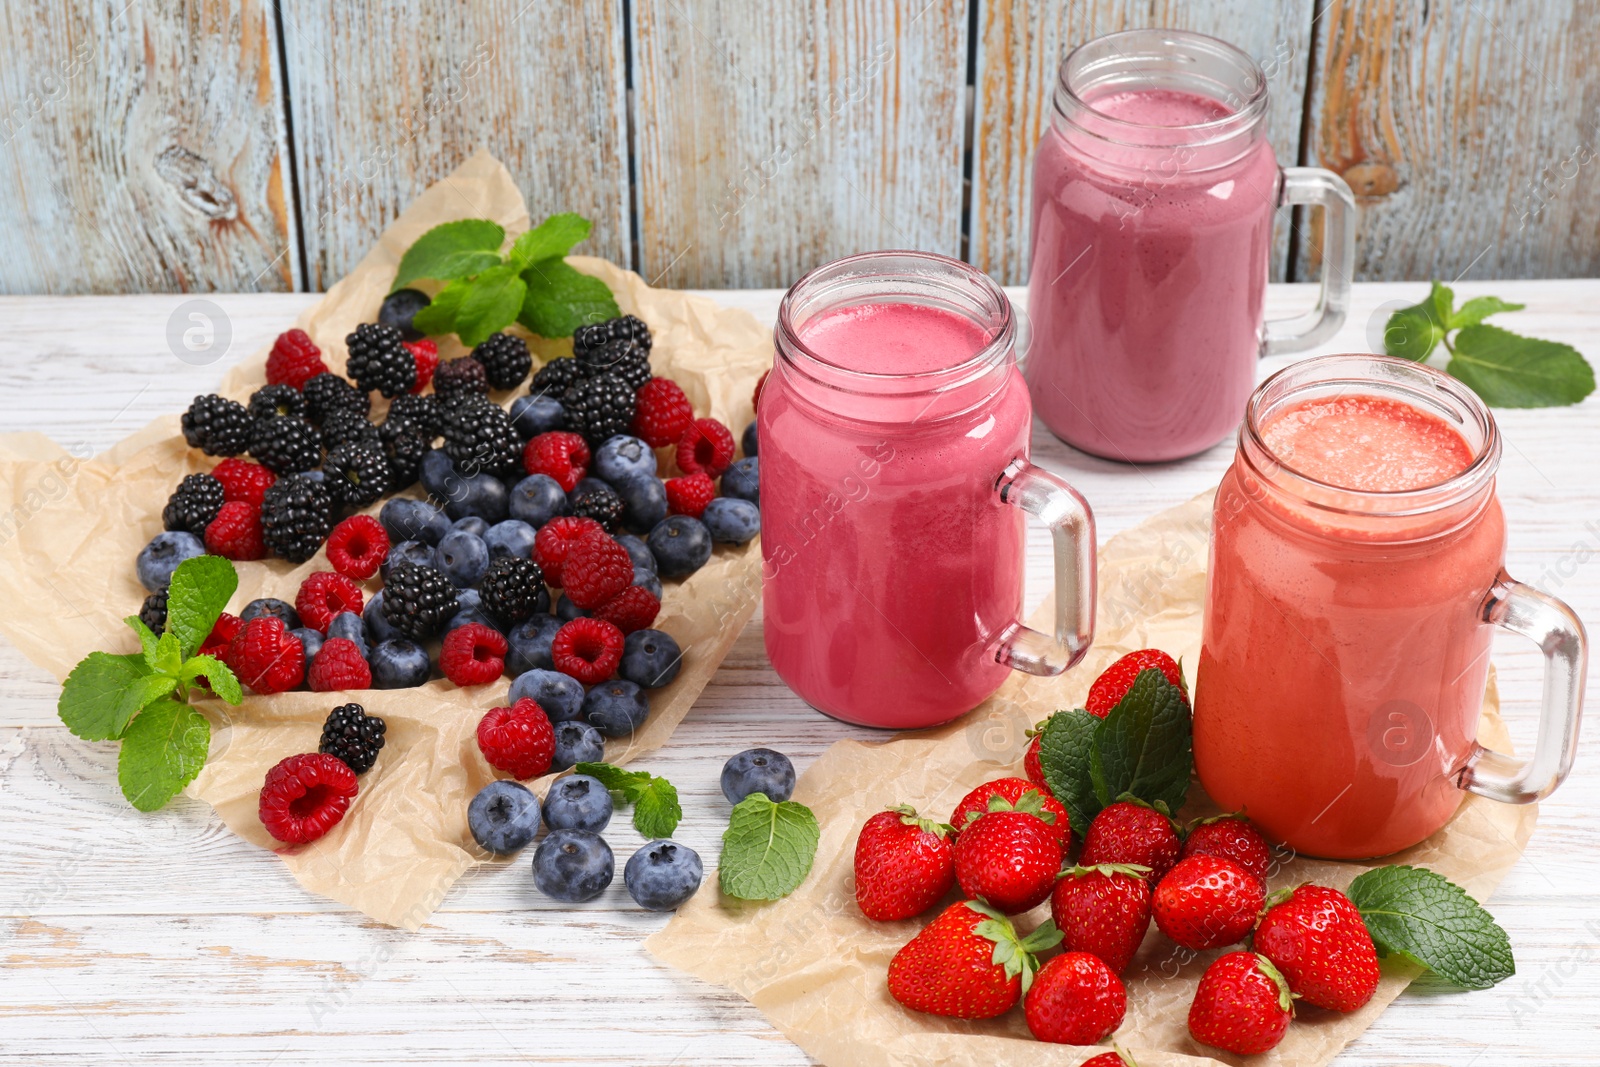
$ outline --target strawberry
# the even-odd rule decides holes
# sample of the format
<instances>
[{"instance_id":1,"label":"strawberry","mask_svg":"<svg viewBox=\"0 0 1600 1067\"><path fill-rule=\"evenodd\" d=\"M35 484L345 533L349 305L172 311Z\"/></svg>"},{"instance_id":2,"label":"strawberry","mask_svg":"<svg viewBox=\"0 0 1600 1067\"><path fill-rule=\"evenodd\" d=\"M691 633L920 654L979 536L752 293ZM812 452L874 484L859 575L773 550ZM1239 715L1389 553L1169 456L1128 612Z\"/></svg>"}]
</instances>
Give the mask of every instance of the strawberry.
<instances>
[{"instance_id":1,"label":"strawberry","mask_svg":"<svg viewBox=\"0 0 1600 1067\"><path fill-rule=\"evenodd\" d=\"M1190 829L1185 838L1181 854L1183 858L1199 854L1209 854L1233 860L1255 877L1265 882L1271 865L1272 855L1270 846L1257 828L1240 813L1231 813L1198 820Z\"/></svg>"},{"instance_id":2,"label":"strawberry","mask_svg":"<svg viewBox=\"0 0 1600 1067\"><path fill-rule=\"evenodd\" d=\"M1161 671L1172 684L1187 693L1180 666L1166 653L1152 648L1126 654L1100 674L1091 687L1084 706L1091 713L1103 719L1122 700L1142 670L1154 668Z\"/></svg>"},{"instance_id":3,"label":"strawberry","mask_svg":"<svg viewBox=\"0 0 1600 1067\"><path fill-rule=\"evenodd\" d=\"M1136 1067L1133 1060L1118 1051L1112 1050L1095 1056L1083 1062L1082 1067Z\"/></svg>"},{"instance_id":4,"label":"strawberry","mask_svg":"<svg viewBox=\"0 0 1600 1067\"><path fill-rule=\"evenodd\" d=\"M1187 1018L1190 1035L1201 1043L1241 1055L1253 1055L1271 1050L1281 1040L1293 1015L1292 998L1287 983L1270 961L1256 953L1237 951L1220 956L1205 970Z\"/></svg>"},{"instance_id":5,"label":"strawberry","mask_svg":"<svg viewBox=\"0 0 1600 1067\"><path fill-rule=\"evenodd\" d=\"M906 1008L940 1016L975 1019L996 1017L1012 1009L1029 986L1037 969L1036 953L1054 946L1061 936L1050 921L1025 937L1020 936L1010 920L980 901L963 901L951 905L894 955L887 972L889 994Z\"/></svg>"},{"instance_id":6,"label":"strawberry","mask_svg":"<svg viewBox=\"0 0 1600 1067\"><path fill-rule=\"evenodd\" d=\"M1152 911L1158 928L1179 945L1195 950L1211 949L1238 942L1250 931L1262 909L1264 894L1262 883L1230 859L1201 854L1182 860L1157 884L1152 897Z\"/></svg>"},{"instance_id":7,"label":"strawberry","mask_svg":"<svg viewBox=\"0 0 1600 1067\"><path fill-rule=\"evenodd\" d=\"M1067 811L1048 791L1023 778L1009 777L984 783L967 794L957 806L950 822L958 835L970 823L980 815L992 810L1015 810L1033 814L1042 819L1055 831L1064 852L1070 846L1071 828ZM993 807L991 803L996 797L1005 802L1000 808Z\"/></svg>"},{"instance_id":8,"label":"strawberry","mask_svg":"<svg viewBox=\"0 0 1600 1067\"><path fill-rule=\"evenodd\" d=\"M1144 877L1149 871L1140 866L1106 864L1092 867L1077 866L1066 871L1055 887L1051 900L1052 918L1063 933L1063 946L1069 950L1086 952L1098 957L1116 974L1125 970L1143 941L1151 920L1151 889Z\"/></svg>"},{"instance_id":9,"label":"strawberry","mask_svg":"<svg viewBox=\"0 0 1600 1067\"><path fill-rule=\"evenodd\" d=\"M1038 906L1050 896L1063 861L1063 849L1052 828L1036 815L1014 810L994 810L973 821L957 839L953 850L957 879L967 896L983 899L1005 914L1018 914ZM1003 799L995 798L995 804L1004 804Z\"/></svg>"},{"instance_id":10,"label":"strawberry","mask_svg":"<svg viewBox=\"0 0 1600 1067\"><path fill-rule=\"evenodd\" d=\"M1172 820L1165 812L1135 800L1112 803L1095 817L1086 831L1079 863L1085 866L1104 864L1136 864L1150 869L1149 881L1158 883L1178 860L1181 844Z\"/></svg>"},{"instance_id":11,"label":"strawberry","mask_svg":"<svg viewBox=\"0 0 1600 1067\"><path fill-rule=\"evenodd\" d=\"M939 901L956 881L949 826L918 817L914 808L902 805L868 818L858 837L854 857L857 904L867 918L879 921L896 921L918 916Z\"/></svg>"},{"instance_id":12,"label":"strawberry","mask_svg":"<svg viewBox=\"0 0 1600 1067\"><path fill-rule=\"evenodd\" d=\"M1097 956L1085 952L1069 951L1048 961L1039 972L1024 999L1025 1020L1031 1033L1040 1041L1077 1045L1096 1044L1111 1034L1123 1022L1127 1003L1126 990L1120 978Z\"/></svg>"},{"instance_id":13,"label":"strawberry","mask_svg":"<svg viewBox=\"0 0 1600 1067\"><path fill-rule=\"evenodd\" d=\"M1030 740L1024 754L1023 765L1026 778L1048 794L1053 795L1044 776L1040 759L1040 751L1043 732L1049 720L1048 718L1036 724L1027 734Z\"/></svg>"},{"instance_id":14,"label":"strawberry","mask_svg":"<svg viewBox=\"0 0 1600 1067\"><path fill-rule=\"evenodd\" d=\"M1254 947L1283 974L1291 990L1311 1005L1348 1013L1362 1007L1375 992L1379 979L1379 964L1374 944L1358 910L1344 893L1324 886L1302 885L1286 896L1275 896L1254 934Z\"/></svg>"}]
</instances>

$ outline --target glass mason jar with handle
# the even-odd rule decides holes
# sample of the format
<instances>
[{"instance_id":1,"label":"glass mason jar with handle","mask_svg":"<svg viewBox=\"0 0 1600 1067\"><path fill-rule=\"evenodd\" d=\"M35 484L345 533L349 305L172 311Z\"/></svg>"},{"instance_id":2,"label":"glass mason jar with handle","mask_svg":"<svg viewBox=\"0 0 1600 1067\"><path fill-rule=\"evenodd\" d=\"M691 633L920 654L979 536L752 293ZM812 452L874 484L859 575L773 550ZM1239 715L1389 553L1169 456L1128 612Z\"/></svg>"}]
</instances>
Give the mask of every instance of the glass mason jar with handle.
<instances>
[{"instance_id":1,"label":"glass mason jar with handle","mask_svg":"<svg viewBox=\"0 0 1600 1067\"><path fill-rule=\"evenodd\" d=\"M1091 510L1070 486L1028 462L1031 413L1027 391L1015 367L1013 311L1000 287L970 265L926 252L885 251L854 256L817 268L789 289L778 314L775 365L759 399L764 625L766 650L777 673L801 698L828 715L859 724L900 729L934 726L968 712L995 691L1012 668L1036 674L1058 674L1078 661L1090 644L1094 611L1095 543ZM1026 516L1042 518L1055 538L1056 616L1053 634L1038 633L1021 624Z\"/></svg>"},{"instance_id":2,"label":"glass mason jar with handle","mask_svg":"<svg viewBox=\"0 0 1600 1067\"><path fill-rule=\"evenodd\" d=\"M1061 64L1050 126L1041 138L1034 162L1029 314L1033 331L1024 366L1035 408L1048 427L1064 441L1091 454L1129 462L1165 461L1192 455L1215 444L1235 429L1255 382L1258 355L1305 350L1329 338L1342 323L1348 304L1355 221L1353 194L1338 174L1315 168L1279 168L1265 134L1268 96L1264 72L1247 54L1215 38L1174 30L1134 30L1104 36L1074 49ZM1314 310L1289 320L1263 320L1275 208L1287 204L1320 204L1325 208L1319 300Z\"/></svg>"}]
</instances>

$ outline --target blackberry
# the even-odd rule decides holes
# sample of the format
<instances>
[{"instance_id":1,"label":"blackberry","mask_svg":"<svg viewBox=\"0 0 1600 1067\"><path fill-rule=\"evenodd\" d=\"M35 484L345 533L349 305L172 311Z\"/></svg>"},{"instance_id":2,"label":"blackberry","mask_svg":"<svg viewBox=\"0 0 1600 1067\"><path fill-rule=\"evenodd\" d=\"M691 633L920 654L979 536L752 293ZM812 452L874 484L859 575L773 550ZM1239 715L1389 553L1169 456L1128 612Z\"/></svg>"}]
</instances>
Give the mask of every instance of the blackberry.
<instances>
[{"instance_id":1,"label":"blackberry","mask_svg":"<svg viewBox=\"0 0 1600 1067\"><path fill-rule=\"evenodd\" d=\"M237 456L245 451L249 443L251 420L248 410L242 404L215 394L197 396L180 419L183 435L188 444L214 456Z\"/></svg>"},{"instance_id":2,"label":"blackberry","mask_svg":"<svg viewBox=\"0 0 1600 1067\"><path fill-rule=\"evenodd\" d=\"M470 357L462 357L441 363L434 373L433 384L435 394L441 397L465 393L487 395L489 387L487 373L483 364Z\"/></svg>"},{"instance_id":3,"label":"blackberry","mask_svg":"<svg viewBox=\"0 0 1600 1067\"><path fill-rule=\"evenodd\" d=\"M399 327L365 322L345 338L348 352L346 371L362 391L376 391L389 398L408 392L416 383L416 360L407 347Z\"/></svg>"},{"instance_id":4,"label":"blackberry","mask_svg":"<svg viewBox=\"0 0 1600 1067\"><path fill-rule=\"evenodd\" d=\"M530 373L532 360L527 344L521 338L501 332L493 334L473 349L471 357L485 367L487 382L492 388L502 390L514 388Z\"/></svg>"},{"instance_id":5,"label":"blackberry","mask_svg":"<svg viewBox=\"0 0 1600 1067\"><path fill-rule=\"evenodd\" d=\"M515 470L521 461L522 442L505 410L486 398L468 395L454 399L442 411L442 432L445 452L454 463L458 471L469 476L484 472L499 476Z\"/></svg>"},{"instance_id":6,"label":"blackberry","mask_svg":"<svg viewBox=\"0 0 1600 1067\"><path fill-rule=\"evenodd\" d=\"M567 389L561 400L569 430L581 434L594 449L612 436L626 432L634 417L636 406L635 391L622 379L610 374L601 374L577 382Z\"/></svg>"},{"instance_id":7,"label":"blackberry","mask_svg":"<svg viewBox=\"0 0 1600 1067\"><path fill-rule=\"evenodd\" d=\"M322 459L322 446L316 429L302 419L285 416L255 421L249 444L249 452L263 466L279 475L303 472L318 466Z\"/></svg>"},{"instance_id":8,"label":"blackberry","mask_svg":"<svg viewBox=\"0 0 1600 1067\"><path fill-rule=\"evenodd\" d=\"M259 419L282 416L304 417L305 409L305 400L300 391L287 384L270 384L256 391L249 399L248 410L253 419Z\"/></svg>"},{"instance_id":9,"label":"blackberry","mask_svg":"<svg viewBox=\"0 0 1600 1067\"><path fill-rule=\"evenodd\" d=\"M331 450L348 443L359 441L368 441L375 442L379 440L378 427L371 423L366 416L354 411L340 410L329 414L322 424L321 431L321 441L325 448Z\"/></svg>"},{"instance_id":10,"label":"blackberry","mask_svg":"<svg viewBox=\"0 0 1600 1067\"><path fill-rule=\"evenodd\" d=\"M158 637L163 634L167 618L168 598L168 590L162 589L151 593L145 598L139 612L139 618Z\"/></svg>"},{"instance_id":11,"label":"blackberry","mask_svg":"<svg viewBox=\"0 0 1600 1067\"><path fill-rule=\"evenodd\" d=\"M377 440L361 440L340 445L329 452L322 463L330 488L339 500L359 509L373 504L389 490L390 470L388 457L382 445Z\"/></svg>"},{"instance_id":12,"label":"blackberry","mask_svg":"<svg viewBox=\"0 0 1600 1067\"><path fill-rule=\"evenodd\" d=\"M587 376L588 370L586 366L573 357L559 357L546 363L534 375L530 386L529 395L536 396L544 395L559 400L574 383Z\"/></svg>"},{"instance_id":13,"label":"blackberry","mask_svg":"<svg viewBox=\"0 0 1600 1067\"><path fill-rule=\"evenodd\" d=\"M430 297L418 290L406 288L390 293L383 301L378 314L378 323L399 328L404 340L413 341L422 339L425 335L414 326L414 316L431 303Z\"/></svg>"},{"instance_id":14,"label":"blackberry","mask_svg":"<svg viewBox=\"0 0 1600 1067\"><path fill-rule=\"evenodd\" d=\"M508 626L524 621L538 611L540 594L545 592L543 574L538 564L530 558L518 556L502 556L492 560L480 583L481 606L497 620Z\"/></svg>"},{"instance_id":15,"label":"blackberry","mask_svg":"<svg viewBox=\"0 0 1600 1067\"><path fill-rule=\"evenodd\" d=\"M403 424L416 435L431 440L437 433L439 422L439 404L433 395L419 395L407 393L393 399L383 424L384 429L392 426L397 429Z\"/></svg>"},{"instance_id":16,"label":"blackberry","mask_svg":"<svg viewBox=\"0 0 1600 1067\"><path fill-rule=\"evenodd\" d=\"M277 555L293 563L302 563L311 558L321 547L333 525L334 500L328 485L304 475L292 475L280 479L264 493L261 515L262 534L265 545Z\"/></svg>"},{"instance_id":17,"label":"blackberry","mask_svg":"<svg viewBox=\"0 0 1600 1067\"><path fill-rule=\"evenodd\" d=\"M606 343L621 340L631 341L647 353L652 347L652 336L647 325L636 316L624 315L617 318L576 328L573 334L573 344L575 355L586 349L597 348Z\"/></svg>"},{"instance_id":18,"label":"blackberry","mask_svg":"<svg viewBox=\"0 0 1600 1067\"><path fill-rule=\"evenodd\" d=\"M608 485L597 481L576 491L570 503L570 515L591 518L598 522L609 532L614 531L624 511L624 503L618 494Z\"/></svg>"},{"instance_id":19,"label":"blackberry","mask_svg":"<svg viewBox=\"0 0 1600 1067\"><path fill-rule=\"evenodd\" d=\"M416 641L424 641L438 633L458 609L456 588L443 573L431 567L425 567L412 563L404 563L390 570L384 585L382 610L385 618L396 631Z\"/></svg>"},{"instance_id":20,"label":"blackberry","mask_svg":"<svg viewBox=\"0 0 1600 1067\"><path fill-rule=\"evenodd\" d=\"M386 724L382 718L366 714L362 705L354 702L334 708L324 723L318 752L334 756L346 764L353 773L360 775L371 769L385 741Z\"/></svg>"},{"instance_id":21,"label":"blackberry","mask_svg":"<svg viewBox=\"0 0 1600 1067\"><path fill-rule=\"evenodd\" d=\"M315 376L306 382L302 392L306 405L306 418L313 423L321 423L335 410L350 410L365 416L370 412L370 395L356 388L343 378L329 371Z\"/></svg>"},{"instance_id":22,"label":"blackberry","mask_svg":"<svg viewBox=\"0 0 1600 1067\"><path fill-rule=\"evenodd\" d=\"M184 531L201 538L224 502L224 489L222 483L209 474L197 473L185 476L170 496L162 514L164 529L171 531Z\"/></svg>"},{"instance_id":23,"label":"blackberry","mask_svg":"<svg viewBox=\"0 0 1600 1067\"><path fill-rule=\"evenodd\" d=\"M431 447L431 441L403 429L388 434L383 440L389 464L389 491L398 492L415 484L420 476L422 460Z\"/></svg>"},{"instance_id":24,"label":"blackberry","mask_svg":"<svg viewBox=\"0 0 1600 1067\"><path fill-rule=\"evenodd\" d=\"M628 380L635 390L650 378L649 351L627 337L606 341L594 347L579 348L575 345L574 358L586 368L586 377L602 373L611 373Z\"/></svg>"}]
</instances>

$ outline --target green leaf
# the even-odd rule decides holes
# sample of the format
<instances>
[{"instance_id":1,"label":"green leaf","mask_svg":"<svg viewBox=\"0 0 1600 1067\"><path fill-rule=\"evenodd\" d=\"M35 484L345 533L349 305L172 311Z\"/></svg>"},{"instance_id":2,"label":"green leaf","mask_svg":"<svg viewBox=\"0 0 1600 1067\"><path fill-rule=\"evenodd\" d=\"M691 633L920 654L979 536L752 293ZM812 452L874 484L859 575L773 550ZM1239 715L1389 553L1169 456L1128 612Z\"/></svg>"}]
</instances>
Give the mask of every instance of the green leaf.
<instances>
[{"instance_id":1,"label":"green leaf","mask_svg":"<svg viewBox=\"0 0 1600 1067\"><path fill-rule=\"evenodd\" d=\"M1413 866L1386 866L1363 873L1351 883L1348 892L1381 952L1400 954L1465 989L1487 989L1516 973L1509 936L1469 894L1437 873Z\"/></svg>"},{"instance_id":2,"label":"green leaf","mask_svg":"<svg viewBox=\"0 0 1600 1067\"><path fill-rule=\"evenodd\" d=\"M93 741L115 739L121 735L129 720L121 714L124 695L135 682L149 675L149 668L141 654L117 655L96 651L81 660L66 679L58 703L58 714L69 730L77 737Z\"/></svg>"},{"instance_id":3,"label":"green leaf","mask_svg":"<svg viewBox=\"0 0 1600 1067\"><path fill-rule=\"evenodd\" d=\"M231 669L223 662L210 655L195 655L185 662L181 672L181 678L187 684L191 684L203 676L212 692L229 704L236 705L241 703L243 695L240 684Z\"/></svg>"},{"instance_id":4,"label":"green leaf","mask_svg":"<svg viewBox=\"0 0 1600 1067\"><path fill-rule=\"evenodd\" d=\"M1385 350L1389 355L1417 362L1425 361L1440 341L1444 339L1453 311L1454 294L1449 288L1435 281L1428 298L1418 304L1395 312L1386 325L1384 336Z\"/></svg>"},{"instance_id":5,"label":"green leaf","mask_svg":"<svg viewBox=\"0 0 1600 1067\"><path fill-rule=\"evenodd\" d=\"M168 612L165 633L176 635L183 657L188 658L201 646L237 588L238 578L232 562L220 556L205 555L184 560L175 570L169 587Z\"/></svg>"},{"instance_id":6,"label":"green leaf","mask_svg":"<svg viewBox=\"0 0 1600 1067\"><path fill-rule=\"evenodd\" d=\"M1041 733L1040 762L1047 784L1066 809L1073 829L1081 837L1102 806L1095 794L1091 771L1094 742L1101 720L1084 709L1058 712L1050 717Z\"/></svg>"},{"instance_id":7,"label":"green leaf","mask_svg":"<svg viewBox=\"0 0 1600 1067\"><path fill-rule=\"evenodd\" d=\"M664 778L654 777L634 802L633 822L639 833L648 839L670 838L681 820L682 812L676 788Z\"/></svg>"},{"instance_id":8,"label":"green leaf","mask_svg":"<svg viewBox=\"0 0 1600 1067\"><path fill-rule=\"evenodd\" d=\"M119 756L118 777L123 794L136 809L147 812L157 810L194 779L204 764L209 747L210 729L209 722L190 705L173 700L165 700L149 707L134 720L124 736Z\"/></svg>"},{"instance_id":9,"label":"green leaf","mask_svg":"<svg viewBox=\"0 0 1600 1067\"><path fill-rule=\"evenodd\" d=\"M1507 302L1497 297L1487 296L1469 299L1451 314L1447 324L1451 330L1480 323L1489 316L1501 312L1522 310L1526 306L1522 304Z\"/></svg>"},{"instance_id":10,"label":"green leaf","mask_svg":"<svg viewBox=\"0 0 1600 1067\"><path fill-rule=\"evenodd\" d=\"M522 274L528 288L517 320L534 333L548 338L569 337L578 326L617 317L621 313L608 286L601 279L580 273L557 256L532 263Z\"/></svg>"},{"instance_id":11,"label":"green leaf","mask_svg":"<svg viewBox=\"0 0 1600 1067\"><path fill-rule=\"evenodd\" d=\"M732 897L748 900L770 900L785 897L802 883L812 867L821 831L812 810L794 800L775 803L762 792L749 795L733 808L728 828L723 835L719 879L722 891Z\"/></svg>"},{"instance_id":12,"label":"green leaf","mask_svg":"<svg viewBox=\"0 0 1600 1067\"><path fill-rule=\"evenodd\" d=\"M1472 388L1490 406L1512 408L1532 408L1576 404L1595 390L1594 370L1576 349L1566 344L1522 336L1494 326L1481 324L1463 327L1456 336L1453 354L1446 371Z\"/></svg>"},{"instance_id":13,"label":"green leaf","mask_svg":"<svg viewBox=\"0 0 1600 1067\"><path fill-rule=\"evenodd\" d=\"M587 238L592 228L590 221L575 213L561 213L549 217L538 226L523 233L512 246L507 260L520 271L541 260L565 256L574 246Z\"/></svg>"},{"instance_id":14,"label":"green leaf","mask_svg":"<svg viewBox=\"0 0 1600 1067\"><path fill-rule=\"evenodd\" d=\"M501 265L485 271L473 280L455 315L455 331L464 345L475 346L516 320L526 292L526 284L511 265Z\"/></svg>"},{"instance_id":15,"label":"green leaf","mask_svg":"<svg viewBox=\"0 0 1600 1067\"><path fill-rule=\"evenodd\" d=\"M174 674L149 674L134 680L123 691L123 695L117 711L120 735L126 734L129 722L142 710L156 702L167 698L177 689L178 681Z\"/></svg>"},{"instance_id":16,"label":"green leaf","mask_svg":"<svg viewBox=\"0 0 1600 1067\"><path fill-rule=\"evenodd\" d=\"M154 657L146 657L153 671L176 679L179 675L184 658L180 646L178 637L170 631L165 631L158 641Z\"/></svg>"},{"instance_id":17,"label":"green leaf","mask_svg":"<svg viewBox=\"0 0 1600 1067\"><path fill-rule=\"evenodd\" d=\"M458 275L439 272L452 269L447 265L453 256L463 252L498 252L504 240L504 229L490 220L466 219L444 223L431 229L418 238L402 256L391 291L403 288L417 279L430 278L447 281Z\"/></svg>"},{"instance_id":18,"label":"green leaf","mask_svg":"<svg viewBox=\"0 0 1600 1067\"><path fill-rule=\"evenodd\" d=\"M465 281L454 281L441 290L426 307L418 311L413 321L414 328L429 336L442 336L455 332L455 318L462 303L472 287L472 283Z\"/></svg>"},{"instance_id":19,"label":"green leaf","mask_svg":"<svg viewBox=\"0 0 1600 1067\"><path fill-rule=\"evenodd\" d=\"M1091 756L1091 771L1096 797L1103 807L1128 794L1153 805L1163 802L1169 811L1178 811L1186 796L1192 769L1192 724L1190 710L1181 690L1169 682L1159 669L1150 668L1140 671L1131 688L1098 728Z\"/></svg>"},{"instance_id":20,"label":"green leaf","mask_svg":"<svg viewBox=\"0 0 1600 1067\"><path fill-rule=\"evenodd\" d=\"M140 640L142 652L146 665L153 668L157 652L158 639L153 631L136 615L126 617L124 621L136 634Z\"/></svg>"},{"instance_id":21,"label":"green leaf","mask_svg":"<svg viewBox=\"0 0 1600 1067\"><path fill-rule=\"evenodd\" d=\"M451 254L439 264L437 278L444 281L452 281L470 278L504 263L504 259L498 252L484 251L464 251Z\"/></svg>"}]
</instances>

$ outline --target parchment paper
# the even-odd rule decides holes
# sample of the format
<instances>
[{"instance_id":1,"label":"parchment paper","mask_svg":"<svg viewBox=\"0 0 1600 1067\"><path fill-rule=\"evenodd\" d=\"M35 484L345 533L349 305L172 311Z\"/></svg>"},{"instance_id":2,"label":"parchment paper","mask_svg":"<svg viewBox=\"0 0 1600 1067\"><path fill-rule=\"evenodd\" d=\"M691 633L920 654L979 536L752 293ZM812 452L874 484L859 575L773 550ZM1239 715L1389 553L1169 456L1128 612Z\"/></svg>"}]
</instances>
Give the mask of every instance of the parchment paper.
<instances>
[{"instance_id":1,"label":"parchment paper","mask_svg":"<svg viewBox=\"0 0 1600 1067\"><path fill-rule=\"evenodd\" d=\"M478 752L474 730L484 711L507 698L510 679L463 690L443 679L409 690L247 696L237 709L211 699L199 705L214 726L209 762L188 792L210 803L233 832L265 848L278 846L257 819L258 793L267 769L286 756L315 750L330 708L353 699L388 723L386 745L344 821L318 842L278 852L299 883L387 923L415 930L467 867L489 858L474 845L465 825L468 800L495 775ZM137 652L137 639L120 620L138 611L144 595L133 568L137 551L162 528L161 511L171 490L186 473L209 470L217 461L185 446L176 414L157 420L98 457L80 459L39 434L0 435L0 521L0 591L0 603L22 609L0 612L0 629L28 658L61 679L90 650ZM606 280L624 311L642 317L654 330L653 370L678 380L699 414L717 417L737 433L751 420L754 382L771 361L771 333L745 312L721 308L709 300L647 286L638 276L602 260L575 256L572 265ZM718 546L709 564L682 582L667 582L657 627L674 636L685 655L675 682L651 693L651 717L636 735L607 744L607 760L621 764L664 745L709 680L759 602L759 541L741 547ZM481 152L420 196L383 234L375 248L298 321L318 343L332 369L343 370L344 336L360 322L373 320L405 247L437 223L470 216L496 219L514 236L530 224L523 198L503 165ZM280 560L241 563L232 612L261 595L292 601L305 575L330 567L323 552L299 567ZM228 372L220 392L243 401L264 382L265 350ZM540 355L570 354L570 341L534 340ZM463 353L453 336L441 349L442 359ZM368 597L382 586L376 578L365 585Z\"/></svg>"},{"instance_id":2,"label":"parchment paper","mask_svg":"<svg viewBox=\"0 0 1600 1067\"><path fill-rule=\"evenodd\" d=\"M877 924L862 917L854 902L853 851L858 828L874 813L901 801L943 819L972 787L997 777L1020 773L1025 730L1056 709L1081 706L1092 679L1117 657L1142 647L1160 647L1194 665L1198 657L1211 494L1207 493L1111 539L1100 552L1100 621L1094 646L1082 665L1060 679L1015 676L983 706L955 725L878 744L837 742L801 777L794 797L814 809L823 830L815 867L802 887L785 900L759 905L720 896L712 882L645 944L661 960L745 997L809 1054L830 1067L990 1067L999 1063L1073 1066L1106 1049L1045 1045L1030 1038L1020 1009L996 1020L967 1022L908 1012L889 997L885 978L889 960L936 912L903 923ZM1175 947L1152 927L1150 936L1124 976L1129 995L1127 1018L1112 1038L1146 1067L1246 1062L1234 1056L1217 1059L1187 1035L1186 1014L1204 966L1226 949L1197 954ZM1423 864L1485 899L1519 856L1534 826L1536 811L1469 797L1449 824L1426 842L1383 862ZM1386 960L1381 986L1369 1005L1348 1017L1304 1006L1279 1047L1249 1063L1311 1067L1324 1064L1368 1026L1420 971L1412 965ZM1343 888L1367 866L1297 858L1285 853L1269 878L1271 889L1312 881ZM1492 681L1479 735L1486 744L1510 752ZM1215 812L1195 784L1184 818ZM1050 916L1047 904L1019 923L1028 930ZM1049 628L1050 603L1037 612L1032 625Z\"/></svg>"}]
</instances>

